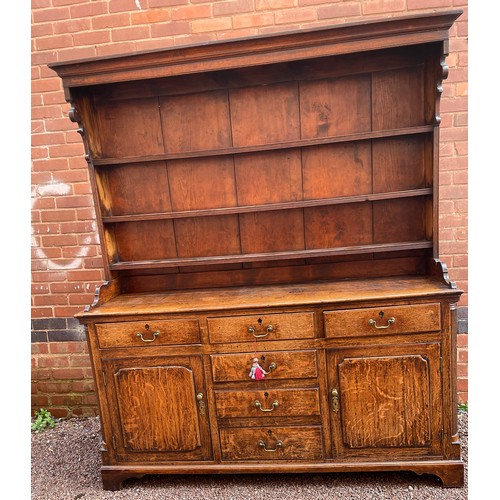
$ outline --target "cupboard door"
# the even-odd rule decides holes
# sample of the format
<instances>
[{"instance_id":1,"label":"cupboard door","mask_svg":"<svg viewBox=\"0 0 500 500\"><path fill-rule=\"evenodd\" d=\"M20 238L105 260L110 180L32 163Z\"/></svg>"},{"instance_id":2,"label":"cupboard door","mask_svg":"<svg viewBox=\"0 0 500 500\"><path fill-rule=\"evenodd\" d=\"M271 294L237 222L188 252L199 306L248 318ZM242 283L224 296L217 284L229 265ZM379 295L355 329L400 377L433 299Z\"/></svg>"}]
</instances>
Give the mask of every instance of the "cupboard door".
<instances>
[{"instance_id":1,"label":"cupboard door","mask_svg":"<svg viewBox=\"0 0 500 500\"><path fill-rule=\"evenodd\" d=\"M441 454L442 405L440 372L440 345L435 343L400 346L385 346L336 349L328 351L328 365L330 412L333 431L333 444L337 458L351 458L357 457L365 459L398 458L421 456L436 456Z\"/></svg>"},{"instance_id":2,"label":"cupboard door","mask_svg":"<svg viewBox=\"0 0 500 500\"><path fill-rule=\"evenodd\" d=\"M113 431L112 442L118 459L137 461L146 460L181 460L204 459L211 457L206 399L206 392L204 387L202 361L201 356L187 356L185 357L127 358L103 360L104 371Z\"/></svg>"}]
</instances>

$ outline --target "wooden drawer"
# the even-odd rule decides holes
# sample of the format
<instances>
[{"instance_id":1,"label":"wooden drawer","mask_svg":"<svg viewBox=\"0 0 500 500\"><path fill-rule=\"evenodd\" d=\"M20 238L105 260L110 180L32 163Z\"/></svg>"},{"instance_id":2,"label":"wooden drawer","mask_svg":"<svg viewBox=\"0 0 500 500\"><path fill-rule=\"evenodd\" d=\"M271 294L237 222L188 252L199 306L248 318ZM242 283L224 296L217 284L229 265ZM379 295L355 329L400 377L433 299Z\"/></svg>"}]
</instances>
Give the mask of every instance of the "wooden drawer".
<instances>
[{"instance_id":1,"label":"wooden drawer","mask_svg":"<svg viewBox=\"0 0 500 500\"><path fill-rule=\"evenodd\" d=\"M318 374L316 351L312 350L304 350L300 351L270 351L259 356L259 361L262 367L269 373L265 376L264 380L289 379L301 379L316 378ZM233 354L211 355L211 361L213 378L214 382L247 381L251 380L250 373L253 358L253 354L247 353L237 353Z\"/></svg>"},{"instance_id":2,"label":"wooden drawer","mask_svg":"<svg viewBox=\"0 0 500 500\"><path fill-rule=\"evenodd\" d=\"M228 317L213 317L207 319L210 339L211 343L230 343L246 341L252 341L256 338L263 340L281 340L313 338L315 333L314 326L314 313L310 312L302 313L286 313L274 314L234 316Z\"/></svg>"},{"instance_id":3,"label":"wooden drawer","mask_svg":"<svg viewBox=\"0 0 500 500\"><path fill-rule=\"evenodd\" d=\"M320 414L319 395L319 390L316 388L296 388L292 389L274 389L255 391L216 391L215 395L217 414L217 418L246 417L260 417L265 418L271 416L316 416Z\"/></svg>"},{"instance_id":4,"label":"wooden drawer","mask_svg":"<svg viewBox=\"0 0 500 500\"><path fill-rule=\"evenodd\" d=\"M440 331L441 325L440 303L435 303L414 305L356 309L324 312L326 337L343 337L366 336Z\"/></svg>"},{"instance_id":5,"label":"wooden drawer","mask_svg":"<svg viewBox=\"0 0 500 500\"><path fill-rule=\"evenodd\" d=\"M223 460L311 460L323 458L322 435L320 426L298 426L296 427L279 427L225 428L220 429L220 436L222 455Z\"/></svg>"},{"instance_id":6,"label":"wooden drawer","mask_svg":"<svg viewBox=\"0 0 500 500\"><path fill-rule=\"evenodd\" d=\"M100 348L133 347L200 343L200 338L199 321L196 319L189 319L185 320L162 320L142 321L96 324L96 330Z\"/></svg>"}]
</instances>

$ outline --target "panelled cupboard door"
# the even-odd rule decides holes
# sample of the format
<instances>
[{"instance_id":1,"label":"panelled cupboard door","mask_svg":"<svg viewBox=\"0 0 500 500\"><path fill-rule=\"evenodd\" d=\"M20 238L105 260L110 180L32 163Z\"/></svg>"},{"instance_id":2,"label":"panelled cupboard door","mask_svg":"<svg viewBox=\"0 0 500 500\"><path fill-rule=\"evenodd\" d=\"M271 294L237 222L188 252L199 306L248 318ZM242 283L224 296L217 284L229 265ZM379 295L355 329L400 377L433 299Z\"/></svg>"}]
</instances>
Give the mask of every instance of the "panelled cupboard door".
<instances>
[{"instance_id":1,"label":"panelled cupboard door","mask_svg":"<svg viewBox=\"0 0 500 500\"><path fill-rule=\"evenodd\" d=\"M440 377L440 343L424 343L401 346L386 346L333 349L328 351L329 408L331 418L334 452L337 459L358 459L367 460L408 459L437 457L442 455L442 395Z\"/></svg>"},{"instance_id":2,"label":"panelled cupboard door","mask_svg":"<svg viewBox=\"0 0 500 500\"><path fill-rule=\"evenodd\" d=\"M211 457L209 425L201 356L131 358L109 359L103 360L103 366L113 435L107 448L113 446L118 460L129 461L150 461L203 460Z\"/></svg>"}]
</instances>

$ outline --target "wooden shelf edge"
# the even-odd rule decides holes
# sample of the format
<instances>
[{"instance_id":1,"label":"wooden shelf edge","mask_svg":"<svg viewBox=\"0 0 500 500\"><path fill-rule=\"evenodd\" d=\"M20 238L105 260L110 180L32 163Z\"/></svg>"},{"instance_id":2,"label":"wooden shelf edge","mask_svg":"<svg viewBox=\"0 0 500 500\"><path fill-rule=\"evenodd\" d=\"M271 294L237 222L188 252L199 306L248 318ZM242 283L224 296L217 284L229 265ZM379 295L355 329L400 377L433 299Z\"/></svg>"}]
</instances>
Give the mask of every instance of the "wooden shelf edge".
<instances>
[{"instance_id":1,"label":"wooden shelf edge","mask_svg":"<svg viewBox=\"0 0 500 500\"><path fill-rule=\"evenodd\" d=\"M314 146L376 139L408 135L423 134L432 132L438 124L417 126L377 131L372 131L333 137L327 137L311 139L303 139L278 143L226 148L224 149L192 151L188 152L166 153L151 155L117 158L92 158L93 165L101 167L114 166L122 164L143 163L182 159L194 159L206 157L223 156L238 154L258 153L258 152Z\"/></svg>"},{"instance_id":2,"label":"wooden shelf edge","mask_svg":"<svg viewBox=\"0 0 500 500\"><path fill-rule=\"evenodd\" d=\"M258 253L235 255L225 255L202 257L172 258L168 259L116 262L108 264L111 270L149 269L156 268L222 264L241 263L248 262L321 257L356 254L377 253L384 252L421 249L432 248L433 244L432 241L423 240L414 242L405 242L361 245L335 248L289 251L280 252Z\"/></svg>"},{"instance_id":3,"label":"wooden shelf edge","mask_svg":"<svg viewBox=\"0 0 500 500\"><path fill-rule=\"evenodd\" d=\"M269 204L240 206L208 209L158 213L140 214L109 216L102 216L103 224L173 219L226 215L255 212L263 212L281 210L285 210L355 203L387 200L414 197L433 195L433 187L410 190L348 196L296 201Z\"/></svg>"}]
</instances>

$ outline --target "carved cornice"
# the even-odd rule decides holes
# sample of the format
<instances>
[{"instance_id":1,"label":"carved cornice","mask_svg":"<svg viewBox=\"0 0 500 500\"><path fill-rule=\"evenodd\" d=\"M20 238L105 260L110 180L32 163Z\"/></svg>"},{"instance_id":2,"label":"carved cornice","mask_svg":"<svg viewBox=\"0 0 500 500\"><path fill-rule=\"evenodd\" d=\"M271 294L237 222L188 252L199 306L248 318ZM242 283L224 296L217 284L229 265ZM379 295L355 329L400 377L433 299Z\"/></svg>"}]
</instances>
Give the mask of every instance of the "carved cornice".
<instances>
[{"instance_id":1,"label":"carved cornice","mask_svg":"<svg viewBox=\"0 0 500 500\"><path fill-rule=\"evenodd\" d=\"M365 20L360 22L267 35L199 44L124 55L55 63L48 65L62 78L65 88L156 78L292 61L389 48L398 46L437 42L448 40L449 30L454 21L462 14L463 10L452 10L424 14Z\"/></svg>"}]
</instances>

